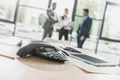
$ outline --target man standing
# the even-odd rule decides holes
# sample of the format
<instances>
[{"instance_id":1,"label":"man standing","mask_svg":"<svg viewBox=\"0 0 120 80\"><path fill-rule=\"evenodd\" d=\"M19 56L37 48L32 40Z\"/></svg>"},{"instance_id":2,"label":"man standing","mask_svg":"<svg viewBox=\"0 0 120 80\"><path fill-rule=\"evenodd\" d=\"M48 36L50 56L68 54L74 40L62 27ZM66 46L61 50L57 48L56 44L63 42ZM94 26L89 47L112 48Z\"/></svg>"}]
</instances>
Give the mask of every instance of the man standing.
<instances>
[{"instance_id":1,"label":"man standing","mask_svg":"<svg viewBox=\"0 0 120 80\"><path fill-rule=\"evenodd\" d=\"M77 31L77 40L78 48L82 48L84 43L87 37L88 39L89 35L89 34L92 23L92 20L89 16L89 10L87 9L83 9L83 16L84 16L83 20L79 26L79 27Z\"/></svg>"},{"instance_id":2,"label":"man standing","mask_svg":"<svg viewBox=\"0 0 120 80\"><path fill-rule=\"evenodd\" d=\"M47 14L48 18L45 22L43 26L44 31L42 40L43 40L47 37L52 37L53 28L53 24L54 24L58 21L57 18L57 17L54 11L56 8L56 3L52 3L52 8L47 10Z\"/></svg>"}]
</instances>

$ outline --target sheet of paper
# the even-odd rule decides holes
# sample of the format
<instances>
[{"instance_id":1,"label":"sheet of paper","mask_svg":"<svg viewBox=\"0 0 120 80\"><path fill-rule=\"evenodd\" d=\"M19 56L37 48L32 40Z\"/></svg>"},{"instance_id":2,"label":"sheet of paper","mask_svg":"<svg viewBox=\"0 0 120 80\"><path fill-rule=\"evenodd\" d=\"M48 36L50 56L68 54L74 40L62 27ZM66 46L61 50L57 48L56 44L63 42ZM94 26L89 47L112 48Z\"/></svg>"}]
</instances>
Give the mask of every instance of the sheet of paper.
<instances>
[{"instance_id":1,"label":"sheet of paper","mask_svg":"<svg viewBox=\"0 0 120 80\"><path fill-rule=\"evenodd\" d=\"M88 64L83 61L81 61L71 57L68 57L68 61L75 65L76 66L88 72L92 73L105 74L116 74L120 75L120 68L118 67L98 67Z\"/></svg>"}]
</instances>

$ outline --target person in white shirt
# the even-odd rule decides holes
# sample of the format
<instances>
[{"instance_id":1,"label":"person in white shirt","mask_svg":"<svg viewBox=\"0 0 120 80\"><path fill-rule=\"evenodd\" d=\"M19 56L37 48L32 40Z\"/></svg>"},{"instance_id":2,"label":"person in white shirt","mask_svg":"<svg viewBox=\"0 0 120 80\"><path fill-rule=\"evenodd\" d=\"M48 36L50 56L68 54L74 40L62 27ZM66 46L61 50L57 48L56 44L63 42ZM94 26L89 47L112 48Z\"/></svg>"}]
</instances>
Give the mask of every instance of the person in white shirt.
<instances>
[{"instance_id":1,"label":"person in white shirt","mask_svg":"<svg viewBox=\"0 0 120 80\"><path fill-rule=\"evenodd\" d=\"M63 35L65 38L65 40L69 41L68 40L69 29L70 31L72 27L70 26L70 22L71 22L69 17L68 16L69 10L66 8L64 11L64 15L60 17L59 22L61 29L60 27L59 36L59 40L62 40Z\"/></svg>"}]
</instances>

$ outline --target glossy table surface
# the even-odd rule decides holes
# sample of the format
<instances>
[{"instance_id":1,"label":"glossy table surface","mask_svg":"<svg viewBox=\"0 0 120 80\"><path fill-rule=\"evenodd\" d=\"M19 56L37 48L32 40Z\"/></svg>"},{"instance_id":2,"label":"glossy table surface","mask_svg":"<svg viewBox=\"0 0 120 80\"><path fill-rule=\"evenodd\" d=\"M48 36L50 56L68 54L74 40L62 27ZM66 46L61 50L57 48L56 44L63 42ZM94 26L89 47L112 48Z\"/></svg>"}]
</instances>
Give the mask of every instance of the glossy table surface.
<instances>
[{"instance_id":1,"label":"glossy table surface","mask_svg":"<svg viewBox=\"0 0 120 80\"><path fill-rule=\"evenodd\" d=\"M68 62L62 63L53 62L53 61L46 60L42 58L31 57L26 59L25 58L21 59L20 58L16 59L9 59L4 57L0 57L0 80L120 80L120 75L103 74L96 74L88 73L81 69L80 69Z\"/></svg>"},{"instance_id":2,"label":"glossy table surface","mask_svg":"<svg viewBox=\"0 0 120 80\"><path fill-rule=\"evenodd\" d=\"M0 76L0 80L120 80L120 75L108 74L99 74L89 73L75 66L69 62L61 63L59 63L44 59L44 58L31 57L27 58L16 58L16 56L14 52L12 55L12 52L16 51L17 48L15 46L9 47L11 46L0 45ZM88 53L89 55L96 56L95 54L89 53L85 50L80 50L84 53ZM1 51L3 50L7 50L8 48L8 51ZM10 53L10 54L7 53L11 52ZM12 57L14 58L11 58Z\"/></svg>"}]
</instances>

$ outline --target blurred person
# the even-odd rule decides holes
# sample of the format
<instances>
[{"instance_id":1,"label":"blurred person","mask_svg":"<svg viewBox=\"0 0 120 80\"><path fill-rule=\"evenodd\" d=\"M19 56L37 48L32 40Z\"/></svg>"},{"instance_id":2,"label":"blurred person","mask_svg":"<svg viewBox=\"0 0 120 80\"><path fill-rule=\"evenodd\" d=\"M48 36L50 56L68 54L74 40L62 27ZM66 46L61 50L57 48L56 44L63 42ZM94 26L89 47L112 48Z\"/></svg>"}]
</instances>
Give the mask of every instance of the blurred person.
<instances>
[{"instance_id":1,"label":"blurred person","mask_svg":"<svg viewBox=\"0 0 120 80\"><path fill-rule=\"evenodd\" d=\"M71 24L70 26L70 22L71 22L69 17L68 16L69 10L66 8L64 11L64 15L60 17L59 22L61 29L59 31L59 40L62 40L63 35L64 37L64 38L67 42L68 40L68 36L69 32L72 28Z\"/></svg>"},{"instance_id":2,"label":"blurred person","mask_svg":"<svg viewBox=\"0 0 120 80\"><path fill-rule=\"evenodd\" d=\"M43 25L43 27L44 31L42 40L43 40L47 37L52 37L53 29L53 25L58 22L57 17L57 16L54 11L56 8L57 4L56 3L52 3L52 7L51 8L47 10L47 14L48 18Z\"/></svg>"},{"instance_id":3,"label":"blurred person","mask_svg":"<svg viewBox=\"0 0 120 80\"><path fill-rule=\"evenodd\" d=\"M87 37L88 39L89 35L92 23L92 20L89 16L89 9L83 9L83 16L84 16L82 21L80 25L79 26L78 30L77 31L77 42L78 46L77 44L78 48L82 48L84 43Z\"/></svg>"}]
</instances>

